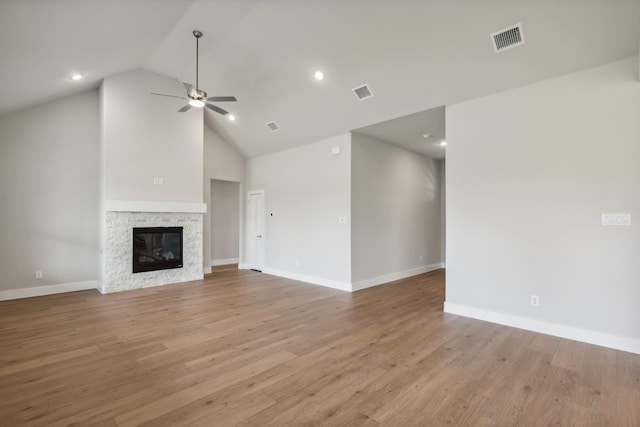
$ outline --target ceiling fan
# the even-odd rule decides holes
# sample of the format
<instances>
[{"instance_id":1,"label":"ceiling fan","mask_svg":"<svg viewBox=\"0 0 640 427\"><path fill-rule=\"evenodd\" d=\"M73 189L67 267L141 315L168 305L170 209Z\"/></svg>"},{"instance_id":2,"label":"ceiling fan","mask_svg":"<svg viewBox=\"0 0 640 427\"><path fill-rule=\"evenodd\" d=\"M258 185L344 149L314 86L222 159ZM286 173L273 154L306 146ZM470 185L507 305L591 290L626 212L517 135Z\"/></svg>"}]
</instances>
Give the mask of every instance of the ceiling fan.
<instances>
[{"instance_id":1,"label":"ceiling fan","mask_svg":"<svg viewBox=\"0 0 640 427\"><path fill-rule=\"evenodd\" d=\"M198 107L196 108L206 107L220 114L225 115L229 112L211 103L212 102L233 102L238 100L233 96L218 96L208 97L206 92L198 88L199 47L199 40L203 35L202 31L194 30L193 34L196 39L196 83L195 87L190 83L186 82L182 82L187 91L187 96L185 97L171 95L151 92L152 95L156 95L188 100L187 104L178 110L180 112L186 112L192 107Z\"/></svg>"}]
</instances>

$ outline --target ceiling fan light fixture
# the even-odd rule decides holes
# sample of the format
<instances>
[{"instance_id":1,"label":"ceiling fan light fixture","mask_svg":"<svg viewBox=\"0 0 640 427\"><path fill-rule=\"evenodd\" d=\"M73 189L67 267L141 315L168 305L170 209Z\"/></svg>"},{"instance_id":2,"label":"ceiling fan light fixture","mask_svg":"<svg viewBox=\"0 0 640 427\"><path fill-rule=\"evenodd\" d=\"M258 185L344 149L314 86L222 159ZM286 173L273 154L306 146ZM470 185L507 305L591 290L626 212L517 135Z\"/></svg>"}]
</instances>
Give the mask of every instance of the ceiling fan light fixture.
<instances>
[{"instance_id":1,"label":"ceiling fan light fixture","mask_svg":"<svg viewBox=\"0 0 640 427\"><path fill-rule=\"evenodd\" d=\"M208 97L207 92L199 89L199 40L203 35L201 31L193 30L193 34L196 40L196 73L195 86L188 82L184 81L182 83L187 92L186 97L177 96L166 94L152 92L151 94L154 95L163 96L187 100L187 104L178 110L178 112L183 113L190 110L192 107L199 108L205 107L222 115L227 115L229 112L211 103L214 102L234 102L238 100L233 96L220 96ZM230 120L235 120L235 116L234 118Z\"/></svg>"},{"instance_id":2,"label":"ceiling fan light fixture","mask_svg":"<svg viewBox=\"0 0 640 427\"><path fill-rule=\"evenodd\" d=\"M205 106L205 104L203 101L196 99L193 99L189 100L189 105L191 105L193 107L201 108Z\"/></svg>"}]
</instances>

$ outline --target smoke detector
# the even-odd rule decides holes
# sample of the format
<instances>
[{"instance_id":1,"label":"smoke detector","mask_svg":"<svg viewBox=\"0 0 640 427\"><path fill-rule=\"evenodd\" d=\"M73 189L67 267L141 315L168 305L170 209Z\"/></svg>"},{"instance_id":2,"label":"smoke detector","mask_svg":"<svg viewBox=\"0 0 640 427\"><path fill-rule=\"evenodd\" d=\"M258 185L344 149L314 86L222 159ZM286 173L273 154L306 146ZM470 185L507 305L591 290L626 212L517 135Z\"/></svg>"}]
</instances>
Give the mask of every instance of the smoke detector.
<instances>
[{"instance_id":1,"label":"smoke detector","mask_svg":"<svg viewBox=\"0 0 640 427\"><path fill-rule=\"evenodd\" d=\"M525 43L521 22L514 25L493 33L490 35L495 53L497 53L519 46Z\"/></svg>"}]
</instances>

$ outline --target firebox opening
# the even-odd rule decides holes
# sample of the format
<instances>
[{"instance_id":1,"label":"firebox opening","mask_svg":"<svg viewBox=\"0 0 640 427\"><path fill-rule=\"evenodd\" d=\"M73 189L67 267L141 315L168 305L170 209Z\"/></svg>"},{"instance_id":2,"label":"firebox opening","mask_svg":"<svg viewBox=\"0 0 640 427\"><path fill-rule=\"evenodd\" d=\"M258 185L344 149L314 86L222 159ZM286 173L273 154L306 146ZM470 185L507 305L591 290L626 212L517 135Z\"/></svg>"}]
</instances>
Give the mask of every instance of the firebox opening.
<instances>
[{"instance_id":1,"label":"firebox opening","mask_svg":"<svg viewBox=\"0 0 640 427\"><path fill-rule=\"evenodd\" d=\"M149 227L145 228L133 228L133 273L179 268L183 267L183 227Z\"/></svg>"}]
</instances>

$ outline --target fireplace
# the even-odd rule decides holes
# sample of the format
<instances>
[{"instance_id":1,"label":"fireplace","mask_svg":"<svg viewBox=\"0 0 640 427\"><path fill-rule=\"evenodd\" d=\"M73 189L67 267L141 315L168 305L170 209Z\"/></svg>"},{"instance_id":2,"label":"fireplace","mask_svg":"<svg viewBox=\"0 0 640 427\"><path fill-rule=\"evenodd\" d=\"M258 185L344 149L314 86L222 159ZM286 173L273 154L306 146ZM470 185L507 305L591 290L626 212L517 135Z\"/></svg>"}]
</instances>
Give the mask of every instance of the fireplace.
<instances>
[{"instance_id":1,"label":"fireplace","mask_svg":"<svg viewBox=\"0 0 640 427\"><path fill-rule=\"evenodd\" d=\"M146 227L142 228L133 228L133 273L179 268L183 268L183 227Z\"/></svg>"}]
</instances>

